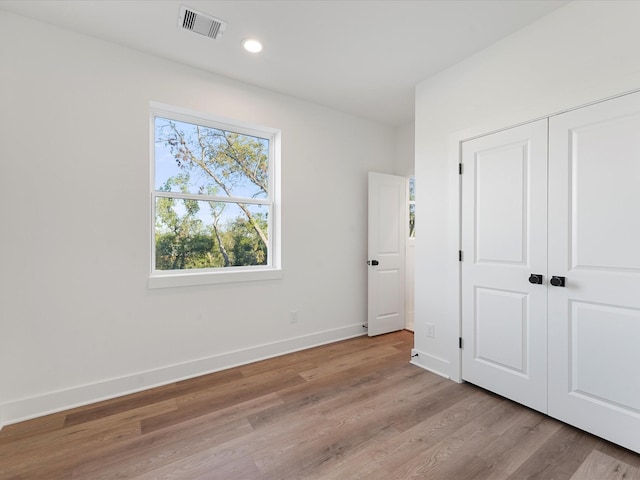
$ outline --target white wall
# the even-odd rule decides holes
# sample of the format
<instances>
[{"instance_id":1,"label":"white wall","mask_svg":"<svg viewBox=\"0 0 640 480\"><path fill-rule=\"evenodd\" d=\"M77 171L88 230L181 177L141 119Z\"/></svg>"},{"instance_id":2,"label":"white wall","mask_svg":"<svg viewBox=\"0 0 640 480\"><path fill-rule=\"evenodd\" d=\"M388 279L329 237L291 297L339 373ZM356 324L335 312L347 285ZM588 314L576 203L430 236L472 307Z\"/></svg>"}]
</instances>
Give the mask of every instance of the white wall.
<instances>
[{"instance_id":1,"label":"white wall","mask_svg":"<svg viewBox=\"0 0 640 480\"><path fill-rule=\"evenodd\" d=\"M419 223L416 252L416 352L420 354L413 362L454 379L459 378L459 353L457 342L459 327L458 266L457 145L460 140L632 90L640 89L640 28L640 2L612 1L575 1L480 53L418 85L416 91L416 174ZM435 323L435 339L427 338L424 332L424 322ZM428 231L423 234L422 225L428 225Z\"/></svg>"},{"instance_id":2,"label":"white wall","mask_svg":"<svg viewBox=\"0 0 640 480\"><path fill-rule=\"evenodd\" d=\"M395 174L407 177L413 176L415 172L415 153L415 122L410 122L396 128L395 167Z\"/></svg>"},{"instance_id":3,"label":"white wall","mask_svg":"<svg viewBox=\"0 0 640 480\"><path fill-rule=\"evenodd\" d=\"M41 414L312 345L362 334L366 315L366 171L395 172L396 130L388 127L206 73L0 11L0 201L2 273L0 283L0 425ZM282 230L284 278L280 280L154 290L148 290L150 227L149 160L149 105L150 100L282 129ZM289 310L298 310L299 324L289 324Z\"/></svg>"}]
</instances>

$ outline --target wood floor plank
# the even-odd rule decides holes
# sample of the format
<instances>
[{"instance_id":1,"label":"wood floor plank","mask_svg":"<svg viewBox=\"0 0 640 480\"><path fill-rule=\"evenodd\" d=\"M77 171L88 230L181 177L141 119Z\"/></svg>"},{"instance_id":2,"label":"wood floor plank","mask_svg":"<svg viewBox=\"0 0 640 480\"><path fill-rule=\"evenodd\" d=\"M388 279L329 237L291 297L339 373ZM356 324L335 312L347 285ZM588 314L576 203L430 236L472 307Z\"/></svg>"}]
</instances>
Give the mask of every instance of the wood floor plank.
<instances>
[{"instance_id":1,"label":"wood floor plank","mask_svg":"<svg viewBox=\"0 0 640 480\"><path fill-rule=\"evenodd\" d=\"M435 392L453 384L423 371L413 371L406 375L400 374L395 375L391 378L385 376L382 381L363 382L356 385L338 395L334 394L318 404L320 411L330 418L348 417L355 414L362 414L367 411L376 412L386 404L394 404L395 423L400 424L400 413L405 410L412 410L411 405L415 405L416 397L426 394L431 395ZM407 407L403 411L402 407Z\"/></svg>"},{"instance_id":2,"label":"wood floor plank","mask_svg":"<svg viewBox=\"0 0 640 480\"><path fill-rule=\"evenodd\" d=\"M251 431L244 423L232 423L245 420L247 414L281 403L275 394L269 394L262 397L212 413L206 416L186 421L152 433L125 440L116 445L107 445L99 449L94 449L90 452L83 452L73 463L73 478L85 478L92 479L99 474L107 474L114 471L121 475L125 468L140 472L146 469L157 468L210 447L206 440L212 443L214 438L219 442L223 442ZM143 459L147 463L147 468L133 468L124 466L136 462L136 459ZM236 425L229 431L228 425ZM153 460L158 456L163 457L159 460ZM217 436L210 432L216 432Z\"/></svg>"},{"instance_id":3,"label":"wood floor plank","mask_svg":"<svg viewBox=\"0 0 640 480\"><path fill-rule=\"evenodd\" d=\"M49 415L15 424L6 426L0 430L0 448L5 445L27 437L34 436L62 428L66 418L67 412L62 412Z\"/></svg>"},{"instance_id":4,"label":"wood floor plank","mask_svg":"<svg viewBox=\"0 0 640 480\"><path fill-rule=\"evenodd\" d=\"M299 438L295 448L282 449L275 445L270 445L252 455L256 464L265 477L274 480L305 479L322 478L325 473L343 464L349 456L368 446L371 442L383 440L396 435L396 431L378 417L377 422L373 419L347 424L340 422L327 422L326 426L318 431L303 438Z\"/></svg>"},{"instance_id":5,"label":"wood floor plank","mask_svg":"<svg viewBox=\"0 0 640 480\"><path fill-rule=\"evenodd\" d=\"M469 384L458 384L409 364L413 335L405 331L371 338L360 337L250 364L6 427L0 433L0 480L202 479L251 480L327 479L332 480L387 480L413 478L432 480L640 480L640 455L610 443Z\"/></svg>"},{"instance_id":6,"label":"wood floor plank","mask_svg":"<svg viewBox=\"0 0 640 480\"><path fill-rule=\"evenodd\" d=\"M375 349L368 349L346 354L340 357L329 360L317 367L300 373L301 376L308 381L316 378L320 376L328 375L352 368L355 364L365 364L372 361L378 361L381 359L398 354L398 350L392 346L382 346Z\"/></svg>"},{"instance_id":7,"label":"wood floor plank","mask_svg":"<svg viewBox=\"0 0 640 480\"><path fill-rule=\"evenodd\" d=\"M597 478L601 480L627 480L632 478L638 473L639 469L616 459L597 450L593 450L588 456L571 478L571 480L580 480L586 478Z\"/></svg>"},{"instance_id":8,"label":"wood floor plank","mask_svg":"<svg viewBox=\"0 0 640 480\"><path fill-rule=\"evenodd\" d=\"M177 480L186 479L193 480L197 479L216 480L263 480L264 478L250 456L245 455L231 461L225 462L205 450L196 454L187 456L175 462L133 477L137 480Z\"/></svg>"},{"instance_id":9,"label":"wood floor plank","mask_svg":"<svg viewBox=\"0 0 640 480\"><path fill-rule=\"evenodd\" d=\"M266 424L272 424L282 421L282 416L294 411L303 411L310 408L321 413L327 418L335 420L344 417L339 421L348 422L348 417L353 417L371 414L375 415L378 408L385 403L400 404L396 400L406 389L410 389L409 394L433 383L440 382L447 384L445 380L422 371L417 369L410 372L389 377L377 374L359 375L350 372L342 371L329 376L321 376L303 385L299 385L288 388L277 394L284 400L284 404L248 417L251 424L257 429ZM427 380L423 382L415 382L417 376Z\"/></svg>"},{"instance_id":10,"label":"wood floor plank","mask_svg":"<svg viewBox=\"0 0 640 480\"><path fill-rule=\"evenodd\" d=\"M158 403L145 406L138 406L130 410L124 410L119 413L106 417L98 417L91 421L43 433L35 437L20 438L0 449L0 461L7 456L28 455L36 457L41 461L46 457L58 454L66 449L73 450L79 444L84 448L96 442L106 443L111 437L121 441L132 436L138 436L141 432L139 421L148 417L173 411L177 408L174 398ZM52 444L56 444L56 449L51 449Z\"/></svg>"},{"instance_id":11,"label":"wood floor plank","mask_svg":"<svg viewBox=\"0 0 640 480\"><path fill-rule=\"evenodd\" d=\"M605 440L601 440L596 447L597 450L605 454L640 470L640 455L637 454L627 449L618 446Z\"/></svg>"},{"instance_id":12,"label":"wood floor plank","mask_svg":"<svg viewBox=\"0 0 640 480\"><path fill-rule=\"evenodd\" d=\"M595 437L582 431L563 424L558 431L523 463L509 478L515 480L525 478L533 480L564 479L570 479L594 448L598 441ZM601 480L596 478L593 480Z\"/></svg>"},{"instance_id":13,"label":"wood floor plank","mask_svg":"<svg viewBox=\"0 0 640 480\"><path fill-rule=\"evenodd\" d=\"M343 480L347 479L352 480L388 480L392 475L376 462L372 461L363 464L347 461L337 466L333 469L325 473L321 478L324 480Z\"/></svg>"},{"instance_id":14,"label":"wood floor plank","mask_svg":"<svg viewBox=\"0 0 640 480\"><path fill-rule=\"evenodd\" d=\"M129 423L118 423L108 428L102 428L98 430L74 428L55 431L56 435L49 434L46 439L38 439L38 445L32 448L31 446L23 450L20 446L11 446L11 452L7 453L3 447L0 452L1 456L0 461L2 475L10 478L17 475L35 476L52 469L65 469L70 460L78 453L80 447L89 451L100 448L102 445L118 443L124 439L140 436L140 422L131 422Z\"/></svg>"},{"instance_id":15,"label":"wood floor plank","mask_svg":"<svg viewBox=\"0 0 640 480\"><path fill-rule=\"evenodd\" d=\"M426 475L430 478L479 478L486 479L491 477L503 479L507 477L506 472L500 470L490 459L477 454L485 445L493 443L509 430L508 426L520 421L519 415L521 407L505 399L501 399L489 411L473 420L450 436L436 447L437 454L431 455L426 463L411 470L409 476L413 478Z\"/></svg>"},{"instance_id":16,"label":"wood floor plank","mask_svg":"<svg viewBox=\"0 0 640 480\"><path fill-rule=\"evenodd\" d=\"M501 402L497 404L489 404L490 408L470 421L464 423L461 427L438 442L420 452L413 458L394 468L391 479L418 478L474 478L487 469L487 463L473 454L483 443L496 437L491 430L492 425L499 421L505 413L505 404Z\"/></svg>"},{"instance_id":17,"label":"wood floor plank","mask_svg":"<svg viewBox=\"0 0 640 480\"><path fill-rule=\"evenodd\" d=\"M325 361L340 357L344 355L347 348L350 353L366 350L374 349L381 345L390 346L401 346L405 341L399 336L393 339L380 336L371 338L365 337L359 337L313 348L297 352L291 355L285 355L258 362L253 363L243 366L237 367L242 375L247 377L264 373L283 368L292 367L297 367L300 372L311 369L323 364ZM402 347L399 351L405 351Z\"/></svg>"},{"instance_id":18,"label":"wood floor plank","mask_svg":"<svg viewBox=\"0 0 640 480\"><path fill-rule=\"evenodd\" d=\"M278 451L298 451L302 439L314 436L318 429L324 428L324 418L318 414L295 412L287 418L288 422L286 430L279 424L270 425L257 431L253 434L230 441L207 453L207 461L214 465L236 462L243 458L249 458L255 463L252 457L255 453L272 446L277 446Z\"/></svg>"},{"instance_id":19,"label":"wood floor plank","mask_svg":"<svg viewBox=\"0 0 640 480\"><path fill-rule=\"evenodd\" d=\"M198 391L177 398L178 406L176 411L142 420L142 431L147 433L202 416L214 411L223 409L233 405L261 397L266 392L305 382L296 372L285 371L266 376L260 375L234 380L223 385Z\"/></svg>"},{"instance_id":20,"label":"wood floor plank","mask_svg":"<svg viewBox=\"0 0 640 480\"><path fill-rule=\"evenodd\" d=\"M491 405L491 398L482 391L475 391L470 388L464 398L442 410L429 416L427 419L386 442L379 442L369 453L371 461L376 461L389 472L395 472L408 462L410 462L425 451L453 434L473 419L487 411ZM358 461L366 462L365 458Z\"/></svg>"},{"instance_id":21,"label":"wood floor plank","mask_svg":"<svg viewBox=\"0 0 640 480\"><path fill-rule=\"evenodd\" d=\"M561 423L534 411L514 405L518 413L511 419L511 425L494 440L486 443L476 454L485 461L490 468L486 475L485 480L498 480L506 478L514 472L537 450L555 434L562 427Z\"/></svg>"},{"instance_id":22,"label":"wood floor plank","mask_svg":"<svg viewBox=\"0 0 640 480\"><path fill-rule=\"evenodd\" d=\"M154 431L124 443L120 449L99 452L99 455L78 465L73 472L75 477L101 478L112 472L122 475L123 470L139 473L162 467L167 464L208 449L213 445L219 445L253 432L252 428L247 421L247 415L272 407L281 403L275 394L270 394L214 412L207 415L176 424L164 429ZM143 465L137 461L141 458L146 461Z\"/></svg>"},{"instance_id":23,"label":"wood floor plank","mask_svg":"<svg viewBox=\"0 0 640 480\"><path fill-rule=\"evenodd\" d=\"M278 394L286 403L302 405L311 402L317 404L324 404L326 408L336 408L342 403L352 404L357 401L376 395L381 391L394 388L396 382L403 381L406 375L412 376L427 372L417 369L411 372L406 371L406 354L398 357L401 361L395 363L389 360L398 360L387 357L381 364L376 361L352 366L352 368L336 372L330 375L320 376L301 384L279 390Z\"/></svg>"},{"instance_id":24,"label":"wood floor plank","mask_svg":"<svg viewBox=\"0 0 640 480\"><path fill-rule=\"evenodd\" d=\"M224 443L232 438L237 438L252 432L251 427L245 419L239 419L213 427L205 423L191 429L187 435L175 435L171 432L163 432L152 435L141 437L139 442L129 445L126 450L116 451L98 458L91 462L85 462L74 469L74 478L90 478L96 480L112 480L122 478L134 478L155 469L178 461L187 455L214 447Z\"/></svg>"},{"instance_id":25,"label":"wood floor plank","mask_svg":"<svg viewBox=\"0 0 640 480\"><path fill-rule=\"evenodd\" d=\"M184 463L191 464L196 464L206 458L206 462L213 468L218 465L224 465L232 462L236 462L245 457L251 458L250 455L270 445L278 445L283 449L295 449L301 438L306 438L315 434L320 429L324 428L325 417L312 410L308 411L292 410L278 422L263 425L258 429L254 429L251 433L236 437L218 445L214 448L203 450L199 452L193 449L183 452L182 458L176 459L174 463L178 468ZM155 435L161 432L156 432L150 435Z\"/></svg>"},{"instance_id":26,"label":"wood floor plank","mask_svg":"<svg viewBox=\"0 0 640 480\"><path fill-rule=\"evenodd\" d=\"M436 379L436 383L432 385L427 384L420 387L422 391L416 392L410 401L405 400L398 405L395 411L389 415L388 420L398 431L403 432L426 420L431 416L445 409L466 397L469 393L458 385Z\"/></svg>"},{"instance_id":27,"label":"wood floor plank","mask_svg":"<svg viewBox=\"0 0 640 480\"><path fill-rule=\"evenodd\" d=\"M156 388L146 391L98 403L88 408L87 407L81 408L67 414L65 419L64 426L68 427L84 423L125 412L130 411L139 407L145 407L150 404L155 404L169 400L175 405L176 387L174 383L166 386Z\"/></svg>"}]
</instances>

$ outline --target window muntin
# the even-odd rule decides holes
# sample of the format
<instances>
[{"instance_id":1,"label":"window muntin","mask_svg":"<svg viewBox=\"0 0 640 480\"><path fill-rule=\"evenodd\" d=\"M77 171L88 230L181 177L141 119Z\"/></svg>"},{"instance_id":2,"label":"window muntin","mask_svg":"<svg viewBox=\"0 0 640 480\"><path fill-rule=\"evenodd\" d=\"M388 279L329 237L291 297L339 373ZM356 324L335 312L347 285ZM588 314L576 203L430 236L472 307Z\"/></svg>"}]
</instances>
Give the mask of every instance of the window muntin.
<instances>
[{"instance_id":1,"label":"window muntin","mask_svg":"<svg viewBox=\"0 0 640 480\"><path fill-rule=\"evenodd\" d=\"M152 256L152 276L211 272L252 271L277 268L277 254L274 241L276 214L275 175L277 131L270 129L246 126L179 111L152 108L153 151L152 174L152 219L153 223Z\"/></svg>"}]
</instances>

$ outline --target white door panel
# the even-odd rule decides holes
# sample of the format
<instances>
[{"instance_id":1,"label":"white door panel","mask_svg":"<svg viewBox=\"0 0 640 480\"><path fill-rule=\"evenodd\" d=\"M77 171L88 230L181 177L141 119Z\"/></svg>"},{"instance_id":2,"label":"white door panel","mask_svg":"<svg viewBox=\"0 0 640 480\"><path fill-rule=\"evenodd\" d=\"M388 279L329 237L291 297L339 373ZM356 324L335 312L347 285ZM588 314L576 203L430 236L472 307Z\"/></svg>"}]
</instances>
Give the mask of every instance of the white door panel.
<instances>
[{"instance_id":1,"label":"white door panel","mask_svg":"<svg viewBox=\"0 0 640 480\"><path fill-rule=\"evenodd\" d=\"M476 312L475 331L475 343L476 361L481 361L493 366L522 374L527 371L527 337L529 313L527 306L528 293L502 290L490 288L476 288L475 308Z\"/></svg>"},{"instance_id":2,"label":"white door panel","mask_svg":"<svg viewBox=\"0 0 640 480\"><path fill-rule=\"evenodd\" d=\"M527 143L520 141L516 143L475 153L474 165L475 169L476 243L476 263L491 262L518 264L525 265L527 252L526 231L527 211L526 206L527 188L527 170L530 159L526 150Z\"/></svg>"},{"instance_id":3,"label":"white door panel","mask_svg":"<svg viewBox=\"0 0 640 480\"><path fill-rule=\"evenodd\" d=\"M368 334L372 336L399 330L405 328L405 276L406 262L405 258L406 216L406 178L398 176L369 172L368 253L369 257L368 276Z\"/></svg>"},{"instance_id":4,"label":"white door panel","mask_svg":"<svg viewBox=\"0 0 640 480\"><path fill-rule=\"evenodd\" d=\"M551 118L549 152L549 274L566 277L566 287L549 287L549 362L555 367L549 371L549 414L636 451L640 451L640 377L637 371L640 359L640 95L635 94L590 106Z\"/></svg>"},{"instance_id":5,"label":"white door panel","mask_svg":"<svg viewBox=\"0 0 640 480\"><path fill-rule=\"evenodd\" d=\"M637 233L640 229L640 216L638 210L640 191L638 184L640 177L640 113L631 115L622 114L583 125L570 126L566 124L562 127L569 136L571 152L563 157L570 162L569 171L572 193L570 215L572 237L571 252L571 268L578 267L612 269L640 269L640 251L637 247ZM573 116L589 121L591 108L575 112ZM559 122L566 122L566 117L562 117ZM607 248L602 248L605 238ZM600 111L605 105L598 105Z\"/></svg>"},{"instance_id":6,"label":"white door panel","mask_svg":"<svg viewBox=\"0 0 640 480\"><path fill-rule=\"evenodd\" d=\"M546 291L546 238L547 120L542 120L463 143L462 155L464 171L462 178L462 247L464 258L462 265L462 334L464 341L462 357L462 375L464 379L543 412L547 410ZM543 274L543 284L530 284L530 274Z\"/></svg>"},{"instance_id":7,"label":"white door panel","mask_svg":"<svg viewBox=\"0 0 640 480\"><path fill-rule=\"evenodd\" d=\"M569 348L569 357L571 362L570 381L571 389L576 393L626 408L640 413L640 399L637 394L637 388L630 388L629 380L637 376L638 363L630 363L627 354L638 350L637 342L640 337L640 310L575 301L570 303L569 323L572 333ZM639 360L640 356L636 356L635 361Z\"/></svg>"}]
</instances>

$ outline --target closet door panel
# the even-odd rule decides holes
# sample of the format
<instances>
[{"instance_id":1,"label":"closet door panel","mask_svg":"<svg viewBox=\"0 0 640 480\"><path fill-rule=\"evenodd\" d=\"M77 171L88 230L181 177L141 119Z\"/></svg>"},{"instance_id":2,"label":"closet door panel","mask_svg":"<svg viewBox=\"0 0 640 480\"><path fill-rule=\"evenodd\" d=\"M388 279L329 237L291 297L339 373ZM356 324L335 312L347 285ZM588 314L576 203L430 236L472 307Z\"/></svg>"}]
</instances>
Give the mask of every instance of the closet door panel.
<instances>
[{"instance_id":1,"label":"closet door panel","mask_svg":"<svg viewBox=\"0 0 640 480\"><path fill-rule=\"evenodd\" d=\"M640 94L632 94L550 118L549 144L549 274L565 277L565 286L549 286L548 301L549 349L549 414L635 451L640 451L640 378L637 368L640 364Z\"/></svg>"},{"instance_id":2,"label":"closet door panel","mask_svg":"<svg viewBox=\"0 0 640 480\"><path fill-rule=\"evenodd\" d=\"M546 270L547 120L542 120L465 142L463 146L462 205L463 258L462 267L462 378L542 412L547 410L546 289ZM533 284L528 280L531 274L543 275L543 284Z\"/></svg>"}]
</instances>

